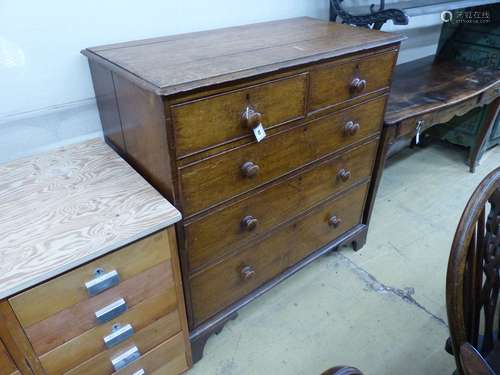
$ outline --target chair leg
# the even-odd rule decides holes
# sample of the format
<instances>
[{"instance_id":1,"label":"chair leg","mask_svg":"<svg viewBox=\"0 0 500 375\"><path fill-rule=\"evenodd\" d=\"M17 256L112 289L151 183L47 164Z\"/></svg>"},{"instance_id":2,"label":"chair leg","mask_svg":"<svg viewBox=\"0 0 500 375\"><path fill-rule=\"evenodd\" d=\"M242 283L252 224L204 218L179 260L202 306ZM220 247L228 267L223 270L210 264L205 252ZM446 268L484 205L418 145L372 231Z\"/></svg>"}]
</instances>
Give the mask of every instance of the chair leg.
<instances>
[{"instance_id":1,"label":"chair leg","mask_svg":"<svg viewBox=\"0 0 500 375\"><path fill-rule=\"evenodd\" d=\"M473 147L471 149L469 155L469 164L470 172L474 173L480 159L484 152L484 148L486 145L486 141L490 135L492 129L498 115L499 110L500 98L496 98L488 107L488 111L483 122L481 123L480 128Z\"/></svg>"}]
</instances>

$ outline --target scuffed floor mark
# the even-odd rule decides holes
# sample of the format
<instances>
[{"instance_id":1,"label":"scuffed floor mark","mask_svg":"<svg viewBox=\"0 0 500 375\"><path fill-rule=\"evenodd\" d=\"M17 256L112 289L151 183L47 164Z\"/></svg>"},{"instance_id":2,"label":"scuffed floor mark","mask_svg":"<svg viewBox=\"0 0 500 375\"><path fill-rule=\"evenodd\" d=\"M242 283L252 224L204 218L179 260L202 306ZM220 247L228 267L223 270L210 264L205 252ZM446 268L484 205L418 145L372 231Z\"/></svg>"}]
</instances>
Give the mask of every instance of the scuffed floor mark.
<instances>
[{"instance_id":1,"label":"scuffed floor mark","mask_svg":"<svg viewBox=\"0 0 500 375\"><path fill-rule=\"evenodd\" d=\"M448 327L447 323L441 318L433 313L415 299L413 296L415 292L414 288L398 288L386 285L377 280L375 276L374 276L338 251L336 254L340 259L344 263L352 270L356 273L369 289L379 293L385 293L394 295L406 302L415 306L427 314L443 326Z\"/></svg>"}]
</instances>

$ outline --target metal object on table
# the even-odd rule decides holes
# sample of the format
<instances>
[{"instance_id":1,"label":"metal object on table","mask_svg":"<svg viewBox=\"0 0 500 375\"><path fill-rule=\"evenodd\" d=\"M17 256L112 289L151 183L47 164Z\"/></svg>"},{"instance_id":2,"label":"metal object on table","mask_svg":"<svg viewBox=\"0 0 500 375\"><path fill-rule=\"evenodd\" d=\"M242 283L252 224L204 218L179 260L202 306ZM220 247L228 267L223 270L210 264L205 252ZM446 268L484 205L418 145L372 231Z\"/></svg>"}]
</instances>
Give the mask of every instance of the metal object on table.
<instances>
[{"instance_id":1,"label":"metal object on table","mask_svg":"<svg viewBox=\"0 0 500 375\"><path fill-rule=\"evenodd\" d=\"M344 0L330 0L330 21L336 21L337 17L341 17L343 23L357 26L370 27L373 29L380 30L384 23L391 19L395 25L407 25L409 22L409 17L405 12L399 9L385 9L385 0L380 0L380 4L377 10L375 10L375 4L371 4L369 9L371 13L362 15L355 15L348 12L343 8L341 4Z\"/></svg>"}]
</instances>

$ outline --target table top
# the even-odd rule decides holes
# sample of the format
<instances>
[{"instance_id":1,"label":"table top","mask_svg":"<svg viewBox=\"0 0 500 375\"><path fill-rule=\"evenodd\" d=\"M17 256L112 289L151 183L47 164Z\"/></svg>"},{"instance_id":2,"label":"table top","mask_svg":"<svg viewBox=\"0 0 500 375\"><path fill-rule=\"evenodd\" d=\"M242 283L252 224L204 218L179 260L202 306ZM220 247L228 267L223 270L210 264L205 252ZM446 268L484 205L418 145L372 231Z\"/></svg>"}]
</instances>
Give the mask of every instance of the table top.
<instances>
[{"instance_id":1,"label":"table top","mask_svg":"<svg viewBox=\"0 0 500 375\"><path fill-rule=\"evenodd\" d=\"M0 166L0 299L14 294L173 224L181 219L180 213L108 146L100 138L45 153L17 160Z\"/></svg>"},{"instance_id":2,"label":"table top","mask_svg":"<svg viewBox=\"0 0 500 375\"><path fill-rule=\"evenodd\" d=\"M199 88L255 76L285 68L318 61L399 42L405 38L399 35L334 23L305 17L185 34L91 48L82 51L89 59L94 60L141 86L160 95L171 95Z\"/></svg>"},{"instance_id":3,"label":"table top","mask_svg":"<svg viewBox=\"0 0 500 375\"><path fill-rule=\"evenodd\" d=\"M385 126L392 126L406 119L446 108L464 101L478 95L500 83L500 70L488 68L473 68L449 62L434 63L434 56L431 56L396 66L390 95L385 116Z\"/></svg>"}]
</instances>

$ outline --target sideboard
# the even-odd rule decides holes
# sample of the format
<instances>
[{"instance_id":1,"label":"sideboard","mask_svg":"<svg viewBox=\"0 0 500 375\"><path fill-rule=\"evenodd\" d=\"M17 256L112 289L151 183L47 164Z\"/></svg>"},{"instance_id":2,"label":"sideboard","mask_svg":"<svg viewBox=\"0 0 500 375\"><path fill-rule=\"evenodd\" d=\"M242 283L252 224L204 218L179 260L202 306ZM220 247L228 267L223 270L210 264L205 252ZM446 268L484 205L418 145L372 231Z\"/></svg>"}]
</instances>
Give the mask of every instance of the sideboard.
<instances>
[{"instance_id":1,"label":"sideboard","mask_svg":"<svg viewBox=\"0 0 500 375\"><path fill-rule=\"evenodd\" d=\"M367 231L366 215L374 197L370 193L385 107L402 36L307 18L293 19L89 48L81 52L88 58L106 141L182 212L184 218L177 226L177 232L194 362L201 358L204 344L211 333L216 332L243 306L321 255L348 243L358 250L364 245Z\"/></svg>"}]
</instances>

